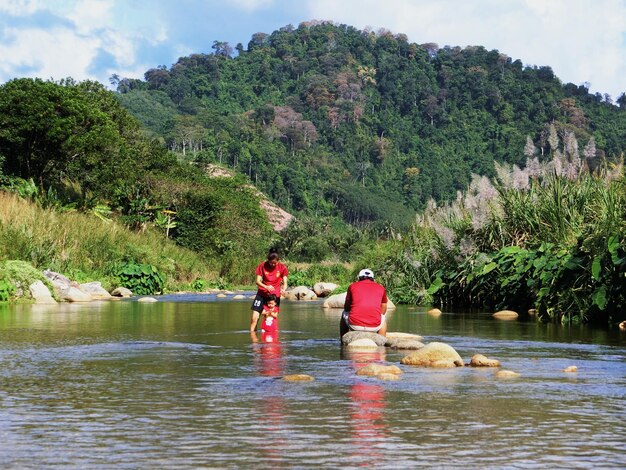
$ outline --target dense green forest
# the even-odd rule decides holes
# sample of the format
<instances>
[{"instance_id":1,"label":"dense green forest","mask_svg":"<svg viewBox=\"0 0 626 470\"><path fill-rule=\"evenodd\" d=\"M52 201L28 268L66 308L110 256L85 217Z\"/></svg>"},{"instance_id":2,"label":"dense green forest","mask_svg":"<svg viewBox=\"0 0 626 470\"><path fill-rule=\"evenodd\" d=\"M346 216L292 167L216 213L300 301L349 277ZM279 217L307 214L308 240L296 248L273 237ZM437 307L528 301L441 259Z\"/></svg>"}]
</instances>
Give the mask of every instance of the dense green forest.
<instances>
[{"instance_id":1,"label":"dense green forest","mask_svg":"<svg viewBox=\"0 0 626 470\"><path fill-rule=\"evenodd\" d=\"M214 41L212 53L183 57L170 67L162 66L146 71L144 81L112 77L122 104L142 121L147 130L182 158L199 164L216 163L238 170L287 210L319 216L339 216L349 224L406 227L416 212L425 208L428 200L450 201L470 183L472 173L495 177L494 161L523 165L528 154L548 158L556 149L549 142L555 131L563 145L578 145L595 164L605 159L614 161L623 154L626 143L626 97L621 95L614 106L609 96L590 94L586 85L562 84L548 66L526 66L503 53L478 46L466 48L408 43L406 36L385 31L372 32L320 21L254 35L246 47Z\"/></svg>"}]
</instances>

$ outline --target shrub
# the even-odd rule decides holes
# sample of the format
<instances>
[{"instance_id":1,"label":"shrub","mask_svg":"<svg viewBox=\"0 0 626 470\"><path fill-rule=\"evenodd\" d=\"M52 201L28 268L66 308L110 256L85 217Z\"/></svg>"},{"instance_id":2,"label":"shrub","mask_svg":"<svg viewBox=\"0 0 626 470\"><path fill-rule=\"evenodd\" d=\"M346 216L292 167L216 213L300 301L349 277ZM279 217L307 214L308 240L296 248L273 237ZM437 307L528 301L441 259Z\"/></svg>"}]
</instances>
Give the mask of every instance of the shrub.
<instances>
[{"instance_id":1,"label":"shrub","mask_svg":"<svg viewBox=\"0 0 626 470\"><path fill-rule=\"evenodd\" d=\"M162 293L164 288L165 279L158 269L152 265L146 264L138 264L133 262L129 262L120 266L116 273L117 278L119 279L120 285L129 289L135 294L140 295L146 295Z\"/></svg>"}]
</instances>

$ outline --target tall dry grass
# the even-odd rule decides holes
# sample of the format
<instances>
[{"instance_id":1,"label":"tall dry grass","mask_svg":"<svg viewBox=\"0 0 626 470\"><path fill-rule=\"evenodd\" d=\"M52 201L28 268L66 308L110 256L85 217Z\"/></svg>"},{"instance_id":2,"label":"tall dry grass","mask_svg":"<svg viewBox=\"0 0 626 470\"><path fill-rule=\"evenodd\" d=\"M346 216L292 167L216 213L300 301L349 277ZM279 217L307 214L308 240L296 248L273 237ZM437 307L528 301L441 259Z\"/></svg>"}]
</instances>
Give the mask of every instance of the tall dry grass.
<instances>
[{"instance_id":1,"label":"tall dry grass","mask_svg":"<svg viewBox=\"0 0 626 470\"><path fill-rule=\"evenodd\" d=\"M142 234L132 232L116 222L105 222L92 215L75 212L60 212L42 208L13 194L0 191L0 260L26 260L38 269L50 269L83 280L108 280L113 276L117 264L127 261L153 264L167 277L167 288L174 289L198 278L209 279L216 278L217 267L209 265L192 251L179 247L159 234L148 231Z\"/></svg>"}]
</instances>

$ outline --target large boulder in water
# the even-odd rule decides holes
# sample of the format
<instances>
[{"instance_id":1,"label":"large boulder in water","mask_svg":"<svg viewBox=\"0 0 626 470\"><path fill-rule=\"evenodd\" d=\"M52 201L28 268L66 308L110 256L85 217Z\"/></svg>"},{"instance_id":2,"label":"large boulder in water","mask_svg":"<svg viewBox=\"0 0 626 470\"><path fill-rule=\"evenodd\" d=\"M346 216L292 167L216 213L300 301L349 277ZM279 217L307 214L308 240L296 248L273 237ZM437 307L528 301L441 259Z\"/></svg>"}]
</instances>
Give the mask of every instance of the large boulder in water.
<instances>
[{"instance_id":1,"label":"large boulder in water","mask_svg":"<svg viewBox=\"0 0 626 470\"><path fill-rule=\"evenodd\" d=\"M285 293L285 298L289 300L317 300L317 295L312 290L305 286L297 286L290 290Z\"/></svg>"},{"instance_id":2,"label":"large boulder in water","mask_svg":"<svg viewBox=\"0 0 626 470\"><path fill-rule=\"evenodd\" d=\"M29 291L36 304L48 304L57 303L55 299L52 296L49 290L45 284L42 281L38 280L29 286Z\"/></svg>"},{"instance_id":3,"label":"large boulder in water","mask_svg":"<svg viewBox=\"0 0 626 470\"><path fill-rule=\"evenodd\" d=\"M313 286L313 290L318 297L325 297L329 296L332 292L339 287L337 284L324 282L318 282Z\"/></svg>"},{"instance_id":4,"label":"large boulder in water","mask_svg":"<svg viewBox=\"0 0 626 470\"><path fill-rule=\"evenodd\" d=\"M336 294L329 296L325 301L323 305L324 308L334 308L343 309L345 302L347 292L343 292L345 293Z\"/></svg>"},{"instance_id":5,"label":"large boulder in water","mask_svg":"<svg viewBox=\"0 0 626 470\"><path fill-rule=\"evenodd\" d=\"M373 332L357 331L349 331L342 336L341 340L343 345L348 345L353 342L362 339L369 339L373 341L377 346L385 346L387 339L383 336Z\"/></svg>"},{"instance_id":6,"label":"large boulder in water","mask_svg":"<svg viewBox=\"0 0 626 470\"><path fill-rule=\"evenodd\" d=\"M92 282L88 283L80 284L80 290L87 293L95 300L110 299L112 296L107 290L103 288L100 282Z\"/></svg>"},{"instance_id":7,"label":"large boulder in water","mask_svg":"<svg viewBox=\"0 0 626 470\"><path fill-rule=\"evenodd\" d=\"M444 343L436 342L432 342L420 349L404 357L401 361L402 364L409 365L414 365L426 367L452 367L456 366L460 367L464 366L463 360L454 348Z\"/></svg>"}]
</instances>

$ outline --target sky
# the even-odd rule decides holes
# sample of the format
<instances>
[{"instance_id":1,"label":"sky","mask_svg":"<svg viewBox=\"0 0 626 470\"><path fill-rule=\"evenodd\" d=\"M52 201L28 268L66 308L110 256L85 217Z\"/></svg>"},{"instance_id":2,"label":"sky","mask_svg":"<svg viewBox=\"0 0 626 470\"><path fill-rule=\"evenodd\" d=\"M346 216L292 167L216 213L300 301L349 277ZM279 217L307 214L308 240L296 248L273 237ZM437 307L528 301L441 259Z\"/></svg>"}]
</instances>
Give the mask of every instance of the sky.
<instances>
[{"instance_id":1,"label":"sky","mask_svg":"<svg viewBox=\"0 0 626 470\"><path fill-rule=\"evenodd\" d=\"M227 41L233 47L240 42L246 47L252 35L258 32L270 33L282 27L316 19L376 30L383 28L397 34L406 34L410 42L466 47L475 45L497 50L527 65L550 66L563 83L586 84L593 93L609 94L614 100L626 90L626 0L73 0L0 0L0 84L19 77L34 77L57 80L68 77L78 80L93 79L109 86L109 77L114 74L129 78L142 78L145 72L160 65L171 66L181 57L196 53L211 53L214 40Z\"/></svg>"}]
</instances>

